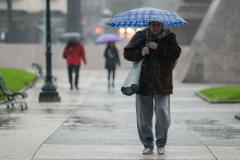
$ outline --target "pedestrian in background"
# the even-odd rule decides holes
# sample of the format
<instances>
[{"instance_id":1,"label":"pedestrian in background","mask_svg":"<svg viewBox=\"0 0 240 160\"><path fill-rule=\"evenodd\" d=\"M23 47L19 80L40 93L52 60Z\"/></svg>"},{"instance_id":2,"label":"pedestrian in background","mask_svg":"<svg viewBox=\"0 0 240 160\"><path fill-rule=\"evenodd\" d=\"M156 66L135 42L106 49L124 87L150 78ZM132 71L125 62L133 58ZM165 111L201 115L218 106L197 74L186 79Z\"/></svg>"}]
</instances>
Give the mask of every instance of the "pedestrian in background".
<instances>
[{"instance_id":1,"label":"pedestrian in background","mask_svg":"<svg viewBox=\"0 0 240 160\"><path fill-rule=\"evenodd\" d=\"M68 72L69 81L70 85L70 89L73 90L73 73L75 74L75 78L74 85L77 90L79 89L78 84L79 78L79 74L82 61L83 61L86 66L87 63L85 55L85 51L84 46L79 42L81 41L75 40L70 40L67 44L64 50L63 56L66 60L67 64Z\"/></svg>"},{"instance_id":2,"label":"pedestrian in background","mask_svg":"<svg viewBox=\"0 0 240 160\"><path fill-rule=\"evenodd\" d=\"M168 131L170 124L170 95L173 91L172 74L175 64L181 53L181 49L177 43L175 34L169 30L163 28L163 23L156 21L150 21L147 28L136 33L131 40L124 50L124 55L125 59L135 62L144 59L142 65L140 79L140 89L136 96L136 103L137 125L138 129L139 137L141 141L144 146L143 154L152 154L153 152L154 144L153 143L154 139L152 131L152 123L153 113L155 112L156 121L155 124L155 132L157 151L158 154L165 154L165 147L167 140Z\"/></svg>"},{"instance_id":3,"label":"pedestrian in background","mask_svg":"<svg viewBox=\"0 0 240 160\"><path fill-rule=\"evenodd\" d=\"M120 61L119 57L118 50L115 45L115 42L108 42L104 52L105 64L105 68L107 69L108 75L108 89L110 89L111 85L114 89L115 83L115 76L116 72L115 74L117 63L120 67ZM111 79L112 80L112 84L111 81ZM111 78L112 76L112 79Z\"/></svg>"}]
</instances>

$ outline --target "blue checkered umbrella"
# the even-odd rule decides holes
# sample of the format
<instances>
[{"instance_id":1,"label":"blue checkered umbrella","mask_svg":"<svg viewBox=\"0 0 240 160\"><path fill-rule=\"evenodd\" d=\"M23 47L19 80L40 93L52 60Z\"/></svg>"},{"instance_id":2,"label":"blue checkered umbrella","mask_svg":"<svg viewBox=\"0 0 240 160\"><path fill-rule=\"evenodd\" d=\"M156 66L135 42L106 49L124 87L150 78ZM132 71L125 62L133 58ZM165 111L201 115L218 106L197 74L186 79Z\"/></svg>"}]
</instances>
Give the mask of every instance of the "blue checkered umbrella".
<instances>
[{"instance_id":1,"label":"blue checkered umbrella","mask_svg":"<svg viewBox=\"0 0 240 160\"><path fill-rule=\"evenodd\" d=\"M149 22L152 21L157 21L163 23L164 26L169 27L178 26L188 23L176 13L172 11L164 10L153 8L138 8L140 9L135 9L128 11L120 13L111 18L109 22L107 24L113 27L147 27Z\"/></svg>"}]
</instances>

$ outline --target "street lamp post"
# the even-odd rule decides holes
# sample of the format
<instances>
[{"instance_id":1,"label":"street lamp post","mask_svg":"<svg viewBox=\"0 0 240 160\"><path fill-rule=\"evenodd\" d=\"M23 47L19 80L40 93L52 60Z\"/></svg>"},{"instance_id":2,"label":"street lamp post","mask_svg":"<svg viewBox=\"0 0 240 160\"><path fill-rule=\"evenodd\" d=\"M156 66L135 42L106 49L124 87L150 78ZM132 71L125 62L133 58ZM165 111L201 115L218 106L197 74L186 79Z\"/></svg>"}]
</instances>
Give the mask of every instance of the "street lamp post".
<instances>
[{"instance_id":1,"label":"street lamp post","mask_svg":"<svg viewBox=\"0 0 240 160\"><path fill-rule=\"evenodd\" d=\"M51 47L51 28L50 11L50 0L46 0L46 72L45 83L39 96L39 102L60 102L61 99L60 98L55 86L54 85L52 79L52 63L51 56L52 58Z\"/></svg>"}]
</instances>

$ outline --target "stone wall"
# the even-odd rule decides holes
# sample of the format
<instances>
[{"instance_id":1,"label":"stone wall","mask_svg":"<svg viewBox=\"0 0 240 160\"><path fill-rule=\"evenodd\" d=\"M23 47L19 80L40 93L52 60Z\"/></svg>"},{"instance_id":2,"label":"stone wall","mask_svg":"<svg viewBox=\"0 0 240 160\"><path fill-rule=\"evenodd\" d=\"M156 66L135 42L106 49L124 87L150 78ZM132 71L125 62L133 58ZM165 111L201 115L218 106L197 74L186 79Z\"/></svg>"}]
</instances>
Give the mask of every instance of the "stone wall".
<instances>
[{"instance_id":1,"label":"stone wall","mask_svg":"<svg viewBox=\"0 0 240 160\"><path fill-rule=\"evenodd\" d=\"M44 45L38 44L0 44L0 66L9 67L14 67L26 69L31 68L31 64L33 63L37 63L45 67L45 49ZM106 46L102 45L97 46L93 44L87 44L86 46L85 44L86 55L88 63L87 66L83 66L83 68L88 69L104 69L104 63L103 52L105 47ZM66 67L66 63L62 56L64 45L53 45L52 48L52 58L53 68L56 69L63 69ZM123 51L122 49L126 44L126 42L122 42L117 44L117 48L119 49L119 54L122 62L121 69L125 69L130 68L131 64L131 63L123 59L123 54L122 56Z\"/></svg>"}]
</instances>

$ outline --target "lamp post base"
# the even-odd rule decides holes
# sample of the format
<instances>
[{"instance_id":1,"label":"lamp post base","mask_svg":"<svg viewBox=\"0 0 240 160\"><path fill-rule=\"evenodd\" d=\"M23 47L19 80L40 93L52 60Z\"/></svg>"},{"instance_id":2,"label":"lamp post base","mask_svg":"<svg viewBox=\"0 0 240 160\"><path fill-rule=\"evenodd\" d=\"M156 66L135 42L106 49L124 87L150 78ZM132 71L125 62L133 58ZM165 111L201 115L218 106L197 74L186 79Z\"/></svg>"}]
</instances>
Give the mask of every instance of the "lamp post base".
<instances>
[{"instance_id":1,"label":"lamp post base","mask_svg":"<svg viewBox=\"0 0 240 160\"><path fill-rule=\"evenodd\" d=\"M53 85L48 83L44 85L42 89L42 91L39 96L39 102L60 102L61 100L61 99L57 91L56 92L56 87Z\"/></svg>"},{"instance_id":2,"label":"lamp post base","mask_svg":"<svg viewBox=\"0 0 240 160\"><path fill-rule=\"evenodd\" d=\"M46 95L43 94L45 93L41 94L40 92L39 101L40 102L60 102L61 100L61 99L58 95L56 96L50 95L52 96Z\"/></svg>"}]
</instances>

